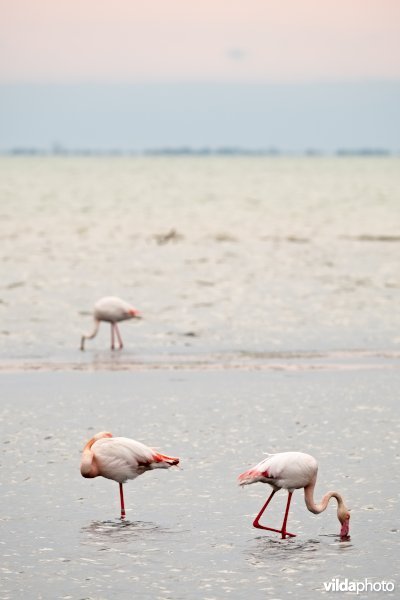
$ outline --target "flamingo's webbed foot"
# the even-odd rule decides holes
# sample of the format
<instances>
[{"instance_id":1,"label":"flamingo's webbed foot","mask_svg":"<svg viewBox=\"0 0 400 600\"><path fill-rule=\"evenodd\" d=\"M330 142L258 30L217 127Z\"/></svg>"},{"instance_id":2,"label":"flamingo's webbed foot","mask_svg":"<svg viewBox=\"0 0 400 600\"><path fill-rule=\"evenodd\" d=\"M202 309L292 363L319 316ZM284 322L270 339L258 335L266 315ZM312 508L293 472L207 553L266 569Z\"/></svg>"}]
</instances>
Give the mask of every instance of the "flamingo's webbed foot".
<instances>
[{"instance_id":1,"label":"flamingo's webbed foot","mask_svg":"<svg viewBox=\"0 0 400 600\"><path fill-rule=\"evenodd\" d=\"M286 537L296 537L296 534L291 533L286 531L276 529L261 525L260 525L258 521L254 521L253 523L253 527L260 529L261 529L274 532L281 534L282 539L286 539Z\"/></svg>"},{"instance_id":2,"label":"flamingo's webbed foot","mask_svg":"<svg viewBox=\"0 0 400 600\"><path fill-rule=\"evenodd\" d=\"M281 532L282 538L282 539L286 539L286 537L296 537L296 534L291 533L287 532Z\"/></svg>"}]
</instances>

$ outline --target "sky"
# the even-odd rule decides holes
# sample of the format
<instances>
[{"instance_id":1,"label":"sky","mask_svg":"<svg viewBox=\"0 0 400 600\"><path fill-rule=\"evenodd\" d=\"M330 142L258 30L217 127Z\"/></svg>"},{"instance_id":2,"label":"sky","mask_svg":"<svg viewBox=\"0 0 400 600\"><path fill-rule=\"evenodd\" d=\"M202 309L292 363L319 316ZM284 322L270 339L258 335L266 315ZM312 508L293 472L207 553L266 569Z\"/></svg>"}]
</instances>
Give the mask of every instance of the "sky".
<instances>
[{"instance_id":1,"label":"sky","mask_svg":"<svg viewBox=\"0 0 400 600\"><path fill-rule=\"evenodd\" d=\"M97 147L111 145L127 146L223 144L303 147L318 144L327 148L339 144L341 127L343 145L387 145L393 150L396 146L394 131L398 138L399 116L396 106L399 102L400 60L400 0L146 0L0 0L0 145L2 149L16 145L46 145L56 142ZM284 131L284 121L292 122L297 115L306 121L305 126ZM359 102L361 109L353 140L348 136ZM315 113L323 126L319 135L312 129ZM144 120L149 126L148 133L135 134ZM199 119L202 105L213 113ZM129 140L125 134L122 117L132 135ZM258 124L263 124L264 137L260 137ZM176 127L170 127L168 122L173 116ZM156 121L157 131L152 130L151 121ZM264 99L265 109L260 104L260 97Z\"/></svg>"}]
</instances>

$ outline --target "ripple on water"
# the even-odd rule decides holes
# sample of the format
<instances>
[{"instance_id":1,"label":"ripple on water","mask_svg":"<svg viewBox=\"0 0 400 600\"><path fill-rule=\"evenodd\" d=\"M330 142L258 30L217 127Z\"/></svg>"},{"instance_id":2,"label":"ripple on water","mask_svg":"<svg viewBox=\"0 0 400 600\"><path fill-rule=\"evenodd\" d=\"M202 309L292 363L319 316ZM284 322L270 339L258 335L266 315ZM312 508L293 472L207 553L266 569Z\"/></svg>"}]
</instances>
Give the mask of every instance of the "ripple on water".
<instances>
[{"instance_id":1,"label":"ripple on water","mask_svg":"<svg viewBox=\"0 0 400 600\"><path fill-rule=\"evenodd\" d=\"M108 542L113 544L116 543L126 543L132 541L132 538L162 530L162 528L156 524L151 522L138 521L134 521L115 519L116 520L94 521L80 529L84 539L82 541L83 544L96 544Z\"/></svg>"},{"instance_id":2,"label":"ripple on water","mask_svg":"<svg viewBox=\"0 0 400 600\"><path fill-rule=\"evenodd\" d=\"M247 552L247 560L255 565L269 561L280 562L284 559L302 554L316 551L321 541L316 539L304 540L291 538L284 540L260 536L255 539L256 547Z\"/></svg>"},{"instance_id":3,"label":"ripple on water","mask_svg":"<svg viewBox=\"0 0 400 600\"><path fill-rule=\"evenodd\" d=\"M85 545L96 545L128 543L139 539L143 541L151 536L159 538L159 536L181 534L187 532L184 530L174 530L169 528L163 527L156 523L144 521L132 521L128 520L114 519L115 520L95 521L81 528L82 539L81 543Z\"/></svg>"},{"instance_id":4,"label":"ripple on water","mask_svg":"<svg viewBox=\"0 0 400 600\"><path fill-rule=\"evenodd\" d=\"M269 567L273 564L279 567L279 572L292 573L305 569L310 571L315 570L328 561L333 552L335 555L337 551L349 550L353 547L349 540L341 541L339 536L335 534L320 535L318 539L314 538L306 539L294 538L283 540L260 536L255 538L253 547L245 551L245 559L247 563L256 568L262 568ZM330 538L332 541L327 544L328 541L320 538Z\"/></svg>"}]
</instances>

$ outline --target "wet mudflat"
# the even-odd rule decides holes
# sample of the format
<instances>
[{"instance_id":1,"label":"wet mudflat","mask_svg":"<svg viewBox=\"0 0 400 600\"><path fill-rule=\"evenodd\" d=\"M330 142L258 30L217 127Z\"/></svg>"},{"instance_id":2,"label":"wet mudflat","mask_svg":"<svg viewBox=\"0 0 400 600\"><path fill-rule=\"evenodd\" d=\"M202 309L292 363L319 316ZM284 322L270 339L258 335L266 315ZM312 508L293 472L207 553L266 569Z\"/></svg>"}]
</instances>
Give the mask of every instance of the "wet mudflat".
<instances>
[{"instance_id":1,"label":"wet mudflat","mask_svg":"<svg viewBox=\"0 0 400 600\"><path fill-rule=\"evenodd\" d=\"M118 295L142 311L143 321L122 324L121 332L126 348L135 348L139 356L231 352L275 352L365 350L400 350L399 276L400 216L399 206L400 158L246 157L141 158L69 157L1 157L0 162L0 223L2 279L0 286L0 360L75 361L82 333L92 329L91 307L101 296ZM98 337L86 345L97 352L109 347L110 329L102 324Z\"/></svg>"},{"instance_id":2,"label":"wet mudflat","mask_svg":"<svg viewBox=\"0 0 400 600\"><path fill-rule=\"evenodd\" d=\"M311 371L191 371L3 373L2 444L2 599L37 598L107 599L112 598L169 599L316 598L326 594L323 584L338 579L400 582L395 559L398 546L399 426L397 406L400 374L398 369L368 369ZM260 483L242 490L236 484L237 475L263 458L263 453L296 450L312 453L320 463L316 499L332 488L341 492L352 511L350 541L341 543L334 501L321 516L307 512L301 491L295 493L288 528L298 536L288 541L252 528L252 521L270 490ZM101 478L86 481L79 474L80 453L85 441L100 429L134 438L181 458L182 469L149 472L125 486L127 521L119 521L118 484ZM264 516L265 524L280 525L287 494L280 492ZM380 597L373 593L357 597Z\"/></svg>"}]
</instances>

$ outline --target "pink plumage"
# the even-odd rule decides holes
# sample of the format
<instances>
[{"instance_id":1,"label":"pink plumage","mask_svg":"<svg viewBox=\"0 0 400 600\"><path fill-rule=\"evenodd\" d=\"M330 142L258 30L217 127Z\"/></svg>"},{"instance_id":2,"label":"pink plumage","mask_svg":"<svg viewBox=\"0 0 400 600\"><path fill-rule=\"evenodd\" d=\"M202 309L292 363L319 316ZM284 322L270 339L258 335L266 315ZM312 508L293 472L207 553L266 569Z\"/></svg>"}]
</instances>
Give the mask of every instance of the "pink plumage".
<instances>
[{"instance_id":1,"label":"pink plumage","mask_svg":"<svg viewBox=\"0 0 400 600\"><path fill-rule=\"evenodd\" d=\"M270 484L273 488L280 489L286 489L291 491L305 487L316 477L318 469L317 461L310 455L298 452L284 452L282 453L269 455L254 467L239 476L239 485L246 485L259 481Z\"/></svg>"},{"instance_id":2,"label":"pink plumage","mask_svg":"<svg viewBox=\"0 0 400 600\"><path fill-rule=\"evenodd\" d=\"M125 518L125 511L122 484L130 479L134 479L145 472L158 468L167 468L179 464L179 458L164 455L138 441L123 437L114 437L110 432L100 432L88 441L83 451L80 468L82 476L86 478L101 476L118 482L120 487L121 513L121 518Z\"/></svg>"},{"instance_id":3,"label":"pink plumage","mask_svg":"<svg viewBox=\"0 0 400 600\"><path fill-rule=\"evenodd\" d=\"M327 492L319 505L315 504L313 497L313 493L317 478L318 466L316 459L308 454L297 452L285 452L269 455L255 466L238 476L239 485L243 486L257 482L268 483L274 489L266 502L253 522L254 527L281 533L282 538L296 536L287 532L286 527L291 499L294 490L304 488L306 505L309 511L317 514L325 510L331 497L336 498L338 504L337 515L341 525L341 530L340 534L342 539L347 538L349 533L349 523L350 515L339 492ZM280 530L259 525L259 521L273 496L280 489L288 490L288 499L283 523Z\"/></svg>"},{"instance_id":4,"label":"pink plumage","mask_svg":"<svg viewBox=\"0 0 400 600\"><path fill-rule=\"evenodd\" d=\"M118 340L120 350L123 346L122 337L121 337L117 323L126 320L135 318L140 319L141 317L140 313L132 305L117 297L109 297L105 297L96 302L93 309L94 323L94 329L89 333L82 335L80 349L84 351L85 339L92 339L97 335L101 321L110 323L111 329L111 349L115 349L115 334Z\"/></svg>"}]
</instances>

